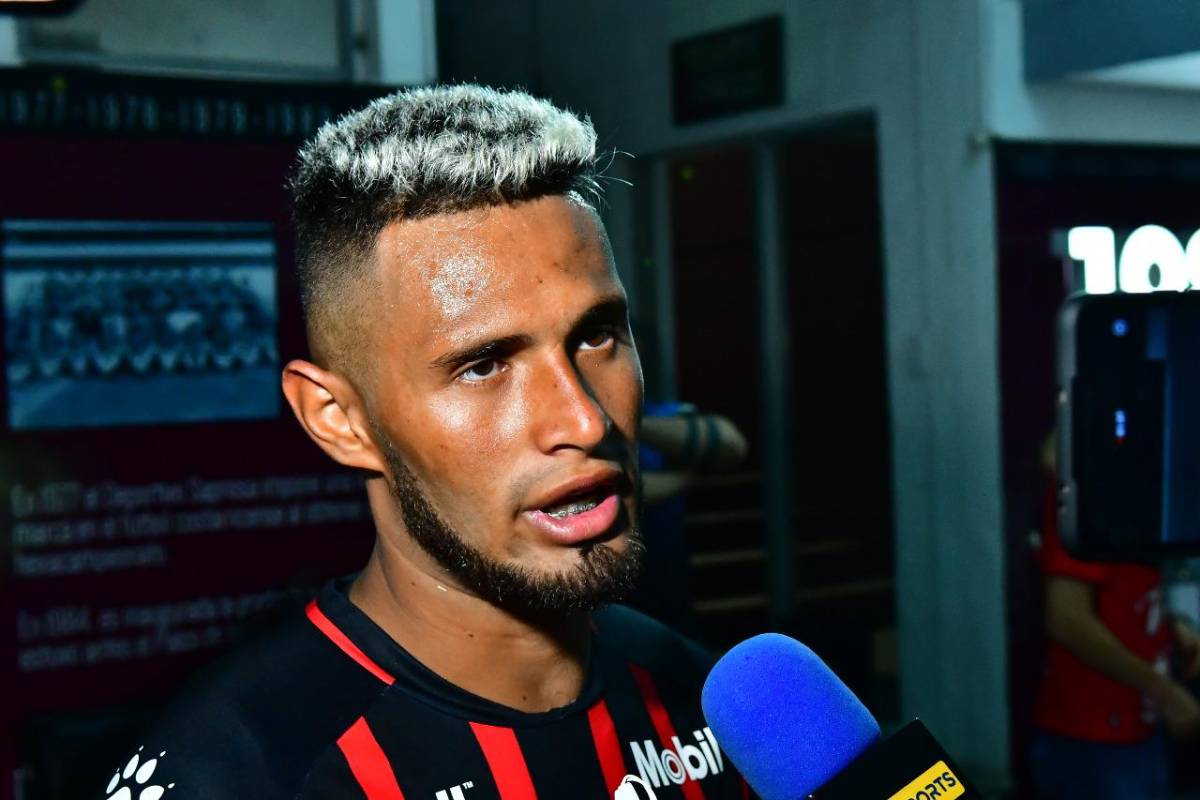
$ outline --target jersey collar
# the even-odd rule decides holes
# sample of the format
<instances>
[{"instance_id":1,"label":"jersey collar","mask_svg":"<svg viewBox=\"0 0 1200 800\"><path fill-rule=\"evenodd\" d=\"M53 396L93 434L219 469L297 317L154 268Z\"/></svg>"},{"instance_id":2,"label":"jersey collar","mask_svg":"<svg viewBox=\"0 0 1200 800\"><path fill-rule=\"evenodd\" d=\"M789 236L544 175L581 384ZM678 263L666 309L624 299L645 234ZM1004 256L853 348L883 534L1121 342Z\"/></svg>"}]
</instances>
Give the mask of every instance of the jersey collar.
<instances>
[{"instance_id":1,"label":"jersey collar","mask_svg":"<svg viewBox=\"0 0 1200 800\"><path fill-rule=\"evenodd\" d=\"M597 651L601 644L593 631L590 659L581 695L570 704L544 712L530 713L517 710L475 695L444 679L420 662L392 638L349 599L349 588L355 576L351 575L329 582L308 607L308 618L326 638L393 691L403 692L446 713L468 720L511 727L528 727L552 723L568 717L584 714L603 694L603 683Z\"/></svg>"}]
</instances>

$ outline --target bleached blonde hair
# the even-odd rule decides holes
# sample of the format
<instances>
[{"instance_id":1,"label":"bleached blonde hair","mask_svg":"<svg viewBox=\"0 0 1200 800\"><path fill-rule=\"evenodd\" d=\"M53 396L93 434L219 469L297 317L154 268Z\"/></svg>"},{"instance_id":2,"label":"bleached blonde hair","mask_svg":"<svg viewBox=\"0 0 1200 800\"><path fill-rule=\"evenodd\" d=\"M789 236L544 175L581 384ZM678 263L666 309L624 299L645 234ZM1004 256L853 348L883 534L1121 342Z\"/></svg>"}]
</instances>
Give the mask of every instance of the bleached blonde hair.
<instances>
[{"instance_id":1,"label":"bleached blonde hair","mask_svg":"<svg viewBox=\"0 0 1200 800\"><path fill-rule=\"evenodd\" d=\"M345 285L361 272L383 227L391 222L559 194L568 195L590 205L601 198L597 172L596 135L590 120L520 91L505 91L469 84L409 89L388 95L323 126L301 150L289 184L292 193L299 283L312 346L323 334L314 329L337 327L331 306L340 305Z\"/></svg>"}]
</instances>

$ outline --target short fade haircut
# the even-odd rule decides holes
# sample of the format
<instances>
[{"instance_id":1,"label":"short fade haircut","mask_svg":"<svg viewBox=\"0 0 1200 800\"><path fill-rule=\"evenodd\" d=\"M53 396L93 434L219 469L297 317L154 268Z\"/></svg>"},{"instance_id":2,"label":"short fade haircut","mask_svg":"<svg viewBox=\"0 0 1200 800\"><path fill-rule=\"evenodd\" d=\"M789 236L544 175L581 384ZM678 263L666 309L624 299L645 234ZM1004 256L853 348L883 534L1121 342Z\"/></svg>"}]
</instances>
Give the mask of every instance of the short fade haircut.
<instances>
[{"instance_id":1,"label":"short fade haircut","mask_svg":"<svg viewBox=\"0 0 1200 800\"><path fill-rule=\"evenodd\" d=\"M312 355L329 368L341 361L343 336L359 314L345 305L346 289L367 272L378 234L390 222L565 194L591 207L601 198L597 172L596 135L590 120L519 91L504 91L468 84L408 89L376 100L365 107L324 125L302 148L288 185L292 193L300 290Z\"/></svg>"}]
</instances>

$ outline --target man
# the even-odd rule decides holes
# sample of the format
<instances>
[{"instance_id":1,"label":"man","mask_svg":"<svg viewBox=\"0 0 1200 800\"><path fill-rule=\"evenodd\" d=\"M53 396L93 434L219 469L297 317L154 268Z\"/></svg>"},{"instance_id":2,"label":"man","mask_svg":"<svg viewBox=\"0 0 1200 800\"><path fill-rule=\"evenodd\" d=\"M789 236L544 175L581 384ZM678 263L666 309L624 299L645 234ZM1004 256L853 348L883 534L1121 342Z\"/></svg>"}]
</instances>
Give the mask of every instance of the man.
<instances>
[{"instance_id":1,"label":"man","mask_svg":"<svg viewBox=\"0 0 1200 800\"><path fill-rule=\"evenodd\" d=\"M1167 800L1172 796L1168 747L1161 727L1180 739L1195 736L1200 729L1200 705L1186 687L1170 676L1171 645L1177 650L1184 679L1194 678L1200 670L1200 640L1188 624L1164 612L1161 606L1161 575L1156 567L1130 563L1088 563L1073 558L1065 549L1058 534L1055 486L1051 480L1044 495L1039 563L1045 576L1046 665L1035 708L1034 722L1037 729L1032 747L1032 772L1040 796L1057 800L1127 798ZM1049 477L1056 471L1052 437L1043 447L1042 466Z\"/></svg>"},{"instance_id":2,"label":"man","mask_svg":"<svg viewBox=\"0 0 1200 800\"><path fill-rule=\"evenodd\" d=\"M373 554L362 573L324 588L305 615L234 659L207 687L182 701L107 786L109 798L432 798L450 800L635 796L650 787L660 797L742 797L745 790L703 722L697 698L709 662L701 650L650 620L618 606L591 613L630 589L639 558L636 444L640 419L642 376L606 234L590 200L597 192L595 136L589 122L527 95L466 85L402 91L323 128L302 151L293 181L299 269L312 361L292 360L283 371L283 390L305 433L337 463L363 471L378 536Z\"/></svg>"}]
</instances>

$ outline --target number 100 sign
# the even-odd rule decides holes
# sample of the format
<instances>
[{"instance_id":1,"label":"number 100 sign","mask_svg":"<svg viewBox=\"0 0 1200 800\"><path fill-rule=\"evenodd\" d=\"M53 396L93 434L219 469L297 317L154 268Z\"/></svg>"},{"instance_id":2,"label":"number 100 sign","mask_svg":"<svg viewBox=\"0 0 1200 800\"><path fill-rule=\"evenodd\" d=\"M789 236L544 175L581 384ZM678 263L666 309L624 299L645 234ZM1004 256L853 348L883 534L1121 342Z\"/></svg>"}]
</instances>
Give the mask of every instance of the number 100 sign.
<instances>
[{"instance_id":1,"label":"number 100 sign","mask_svg":"<svg viewBox=\"0 0 1200 800\"><path fill-rule=\"evenodd\" d=\"M1128 293L1145 293L1157 291L1183 291L1195 287L1200 288L1200 230L1192 234L1185 245L1172 231L1157 225L1144 225L1132 231L1124 241L1118 253L1116 235L1112 227L1084 226L1071 228L1068 232L1068 256L1083 263L1084 291L1089 294L1111 294L1118 290Z\"/></svg>"}]
</instances>

